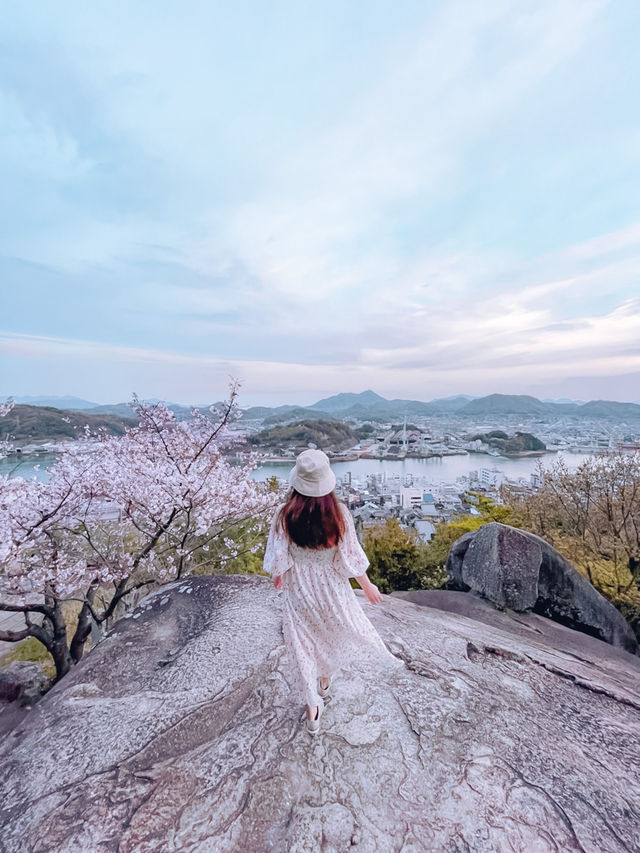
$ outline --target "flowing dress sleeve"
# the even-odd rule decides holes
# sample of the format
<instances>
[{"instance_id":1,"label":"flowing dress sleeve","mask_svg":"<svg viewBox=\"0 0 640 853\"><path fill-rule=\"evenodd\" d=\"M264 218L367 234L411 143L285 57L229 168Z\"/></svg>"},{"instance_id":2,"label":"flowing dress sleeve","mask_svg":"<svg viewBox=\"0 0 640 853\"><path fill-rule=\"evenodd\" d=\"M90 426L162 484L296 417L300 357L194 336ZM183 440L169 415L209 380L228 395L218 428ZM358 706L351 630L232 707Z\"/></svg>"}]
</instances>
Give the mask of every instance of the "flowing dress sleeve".
<instances>
[{"instance_id":1,"label":"flowing dress sleeve","mask_svg":"<svg viewBox=\"0 0 640 853\"><path fill-rule=\"evenodd\" d=\"M288 546L288 540L285 534L277 525L277 521L282 507L278 507L273 517L268 535L263 562L263 569L273 577L282 575L293 567L293 560L290 554Z\"/></svg>"},{"instance_id":2,"label":"flowing dress sleeve","mask_svg":"<svg viewBox=\"0 0 640 853\"><path fill-rule=\"evenodd\" d=\"M364 574L369 565L369 560L361 546L358 540L352 515L346 507L341 506L345 518L346 528L345 533L337 548L333 564L335 569L342 575L348 578L353 577L358 577Z\"/></svg>"}]
</instances>

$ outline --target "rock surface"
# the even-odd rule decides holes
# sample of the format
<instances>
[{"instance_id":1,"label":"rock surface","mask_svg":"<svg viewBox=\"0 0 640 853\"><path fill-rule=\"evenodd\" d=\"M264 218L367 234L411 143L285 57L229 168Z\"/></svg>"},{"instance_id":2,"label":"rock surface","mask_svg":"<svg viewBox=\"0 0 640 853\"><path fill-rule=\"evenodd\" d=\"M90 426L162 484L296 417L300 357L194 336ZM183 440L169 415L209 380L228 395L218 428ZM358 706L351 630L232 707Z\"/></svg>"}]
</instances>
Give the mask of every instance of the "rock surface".
<instances>
[{"instance_id":1,"label":"rock surface","mask_svg":"<svg viewBox=\"0 0 640 853\"><path fill-rule=\"evenodd\" d=\"M41 696L49 688L50 680L44 671L41 663L29 661L12 661L0 674L0 700L8 702L19 701L22 706L32 705L39 700Z\"/></svg>"},{"instance_id":2,"label":"rock surface","mask_svg":"<svg viewBox=\"0 0 640 853\"><path fill-rule=\"evenodd\" d=\"M434 590L393 591L392 596L423 606L472 619L519 637L535 645L540 649L554 649L556 653L588 661L606 670L614 660L624 667L629 665L629 653L618 647L612 646L583 633L568 628L550 619L531 612L517 612L497 609L479 594L438 589Z\"/></svg>"},{"instance_id":3,"label":"rock surface","mask_svg":"<svg viewBox=\"0 0 640 853\"><path fill-rule=\"evenodd\" d=\"M478 592L498 606L523 611L530 609L571 628L591 635L634 654L638 654L638 643L632 629L618 610L594 589L559 552L537 535L496 522L492 522L475 531L464 534L451 547L447 562L449 589Z\"/></svg>"},{"instance_id":4,"label":"rock surface","mask_svg":"<svg viewBox=\"0 0 640 853\"><path fill-rule=\"evenodd\" d=\"M281 631L281 597L264 576L186 579L147 596L0 743L0 849L5 853L57 851L214 851L218 853L392 851L491 851L616 853L640 849L640 660L586 636L584 652L549 641L534 628L512 633L508 619L500 627L387 595L377 607L357 597L389 646L406 666L378 672L367 660L349 661L335 680L318 735L312 739L304 724L302 707L295 698Z\"/></svg>"},{"instance_id":5,"label":"rock surface","mask_svg":"<svg viewBox=\"0 0 640 853\"><path fill-rule=\"evenodd\" d=\"M479 592L498 606L523 611L534 606L538 597L538 579L542 557L540 546L514 528L501 524L494 523L484 525L471 538L462 562L461 572L463 582L472 589Z\"/></svg>"}]
</instances>

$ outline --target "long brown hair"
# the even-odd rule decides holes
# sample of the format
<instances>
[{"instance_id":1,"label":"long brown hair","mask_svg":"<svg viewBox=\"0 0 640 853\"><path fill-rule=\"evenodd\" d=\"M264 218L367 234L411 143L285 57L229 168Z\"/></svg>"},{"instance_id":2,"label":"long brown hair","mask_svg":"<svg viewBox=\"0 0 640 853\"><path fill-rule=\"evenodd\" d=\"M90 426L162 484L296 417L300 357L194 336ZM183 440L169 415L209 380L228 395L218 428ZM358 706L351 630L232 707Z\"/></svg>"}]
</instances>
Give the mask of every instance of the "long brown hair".
<instances>
[{"instance_id":1,"label":"long brown hair","mask_svg":"<svg viewBox=\"0 0 640 853\"><path fill-rule=\"evenodd\" d=\"M282 531L297 545L304 548L321 549L332 547L338 544L344 535L346 527L341 505L334 492L318 497L305 496L292 488L280 512L278 522Z\"/></svg>"}]
</instances>

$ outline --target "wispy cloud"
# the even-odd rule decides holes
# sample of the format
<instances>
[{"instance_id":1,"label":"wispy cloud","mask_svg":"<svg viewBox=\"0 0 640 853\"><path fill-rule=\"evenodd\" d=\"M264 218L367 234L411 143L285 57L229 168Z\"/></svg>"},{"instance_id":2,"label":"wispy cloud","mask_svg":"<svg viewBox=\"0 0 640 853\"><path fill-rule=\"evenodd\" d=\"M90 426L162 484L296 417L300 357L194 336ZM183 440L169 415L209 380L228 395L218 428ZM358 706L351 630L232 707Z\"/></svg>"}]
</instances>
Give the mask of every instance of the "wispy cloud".
<instances>
[{"instance_id":1,"label":"wispy cloud","mask_svg":"<svg viewBox=\"0 0 640 853\"><path fill-rule=\"evenodd\" d=\"M245 378L247 394L271 393L273 401L371 386L398 396L501 390L516 392L559 382L563 375L631 375L637 368L640 254L638 123L629 107L636 95L629 69L640 70L628 12L605 0L503 0L409 3L393 17L380 8L332 3L302 15L298 4L222 8L192 0L185 12L169 2L149 28L146 8L118 2L108 10L79 3L57 10L14 7L5 21L7 50L0 77L0 176L12 203L0 218L0 247L7 292L1 346L11 367L1 379L7 393L43 393L34 365L55 358L60 393L74 393L100 369L103 400L121 397L135 376L156 389L148 394L185 398L184 374L198 398L234 369Z\"/></svg>"}]
</instances>

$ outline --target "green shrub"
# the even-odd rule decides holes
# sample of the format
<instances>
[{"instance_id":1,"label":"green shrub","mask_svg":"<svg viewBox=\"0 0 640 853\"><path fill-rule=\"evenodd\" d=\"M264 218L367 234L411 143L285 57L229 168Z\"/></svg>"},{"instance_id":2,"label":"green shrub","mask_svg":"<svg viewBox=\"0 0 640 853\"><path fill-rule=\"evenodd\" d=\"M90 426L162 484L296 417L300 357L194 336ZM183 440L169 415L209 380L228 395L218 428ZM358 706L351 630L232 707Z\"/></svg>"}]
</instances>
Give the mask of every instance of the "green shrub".
<instances>
[{"instance_id":1,"label":"green shrub","mask_svg":"<svg viewBox=\"0 0 640 853\"><path fill-rule=\"evenodd\" d=\"M42 643L34 637L29 637L17 643L14 647L0 658L0 670L6 669L13 661L26 661L44 663L43 669L46 675L51 678L55 678L56 672L53 658Z\"/></svg>"}]
</instances>

